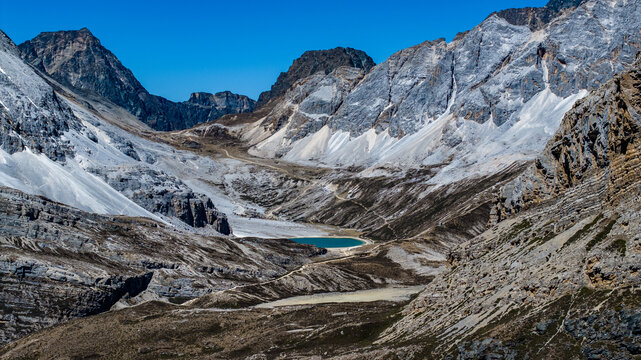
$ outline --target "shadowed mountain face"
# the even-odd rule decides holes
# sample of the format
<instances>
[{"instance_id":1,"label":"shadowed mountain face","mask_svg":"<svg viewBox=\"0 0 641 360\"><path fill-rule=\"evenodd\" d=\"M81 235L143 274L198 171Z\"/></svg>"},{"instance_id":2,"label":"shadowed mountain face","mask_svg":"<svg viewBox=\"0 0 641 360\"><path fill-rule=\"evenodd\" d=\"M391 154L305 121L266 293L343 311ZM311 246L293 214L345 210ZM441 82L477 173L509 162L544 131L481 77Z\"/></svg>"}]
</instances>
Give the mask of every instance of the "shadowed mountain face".
<instances>
[{"instance_id":1,"label":"shadowed mountain face","mask_svg":"<svg viewBox=\"0 0 641 360\"><path fill-rule=\"evenodd\" d=\"M178 103L151 94L143 87L130 70L123 66L113 53L102 46L100 42L87 28L75 31L45 32L35 38L22 44L18 48L21 56L25 61L64 85L98 94L123 107L156 130L173 130L189 128L199 123L214 120L223 115L231 113L251 112L254 107L254 101L245 96L224 92L213 95L205 93L194 93L189 101ZM196 99L213 97L217 100L204 102Z\"/></svg>"},{"instance_id":2,"label":"shadowed mountain face","mask_svg":"<svg viewBox=\"0 0 641 360\"><path fill-rule=\"evenodd\" d=\"M549 23L565 9L572 8L579 6L585 0L550 0L546 6L539 8L531 8L533 7L507 9L496 12L495 14L503 18L513 25L524 26L524 25L529 27L534 31L540 29L544 26Z\"/></svg>"},{"instance_id":3,"label":"shadowed mountain face","mask_svg":"<svg viewBox=\"0 0 641 360\"><path fill-rule=\"evenodd\" d=\"M293 62L288 71L280 74L276 82L271 89L260 94L257 105L259 107L265 104L270 100L284 95L294 84L297 81L319 72L323 72L328 74L338 67L347 66L362 69L367 72L376 65L374 61L363 51L350 48L337 47L337 48L326 50L307 51Z\"/></svg>"},{"instance_id":4,"label":"shadowed mountain face","mask_svg":"<svg viewBox=\"0 0 641 360\"><path fill-rule=\"evenodd\" d=\"M585 1L586 0L550 0L546 6L546 8L550 9L557 12L565 9L575 7L579 5Z\"/></svg>"}]
</instances>

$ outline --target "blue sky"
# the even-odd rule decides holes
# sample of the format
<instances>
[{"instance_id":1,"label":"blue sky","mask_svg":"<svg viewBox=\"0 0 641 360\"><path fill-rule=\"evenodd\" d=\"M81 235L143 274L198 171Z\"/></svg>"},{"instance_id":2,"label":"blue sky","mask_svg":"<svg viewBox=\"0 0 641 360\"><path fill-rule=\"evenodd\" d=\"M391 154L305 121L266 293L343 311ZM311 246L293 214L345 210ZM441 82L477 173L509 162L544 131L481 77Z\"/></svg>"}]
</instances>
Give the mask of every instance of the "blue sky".
<instances>
[{"instance_id":1,"label":"blue sky","mask_svg":"<svg viewBox=\"0 0 641 360\"><path fill-rule=\"evenodd\" d=\"M396 51L425 41L443 37L449 41L459 32L472 28L493 11L512 7L543 6L548 0L404 1L274 1L155 1L80 1L0 0L0 28L17 43L33 38L40 32L73 29L88 27L135 75L150 92L177 101L186 100L191 92L229 90L256 98L260 92L269 88L281 71L286 71L294 59L307 50L348 46L366 51L379 64Z\"/></svg>"}]
</instances>

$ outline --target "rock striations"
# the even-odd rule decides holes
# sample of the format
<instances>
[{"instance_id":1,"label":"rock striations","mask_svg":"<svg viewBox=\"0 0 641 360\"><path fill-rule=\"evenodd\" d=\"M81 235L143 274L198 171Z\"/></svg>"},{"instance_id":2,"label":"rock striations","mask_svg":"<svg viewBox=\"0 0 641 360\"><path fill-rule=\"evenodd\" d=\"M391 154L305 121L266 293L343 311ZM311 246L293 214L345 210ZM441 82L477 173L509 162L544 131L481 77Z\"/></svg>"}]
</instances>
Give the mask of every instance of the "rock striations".
<instances>
[{"instance_id":1,"label":"rock striations","mask_svg":"<svg viewBox=\"0 0 641 360\"><path fill-rule=\"evenodd\" d=\"M200 93L192 94L189 101L176 103L161 97L150 94L139 82L130 70L123 66L116 56L104 47L100 42L87 28L75 31L46 32L29 41L19 45L20 55L25 61L62 84L73 88L92 92L105 97L114 103L125 108L154 129L164 131L185 129L200 123L214 120L226 114L233 113L251 112L254 107L254 101L245 96L224 92L214 94Z\"/></svg>"},{"instance_id":2,"label":"rock striations","mask_svg":"<svg viewBox=\"0 0 641 360\"><path fill-rule=\"evenodd\" d=\"M641 56L632 69L616 76L605 85L582 100L566 115L557 132L528 171L503 189L495 211L497 221L555 197L561 196L577 186L590 181L594 184L599 184L600 191L605 193L608 203L616 204L625 198L628 191L641 175L638 158L641 117Z\"/></svg>"},{"instance_id":3,"label":"rock striations","mask_svg":"<svg viewBox=\"0 0 641 360\"><path fill-rule=\"evenodd\" d=\"M179 231L150 220L99 215L80 211L41 197L28 195L16 190L0 187L0 249L0 322L0 344L71 318L95 314L109 310L118 302L123 303L167 298L180 302L226 287L263 281L279 276L297 266L309 262L308 258L320 254L319 250L293 243L273 240L231 240L227 238L200 236ZM254 259L248 262L245 257L251 253Z\"/></svg>"},{"instance_id":4,"label":"rock striations","mask_svg":"<svg viewBox=\"0 0 641 360\"><path fill-rule=\"evenodd\" d=\"M639 162L641 113L641 60L628 71L621 73L585 98L566 114L560 127L533 165L519 178L501 188L501 198L495 211L501 221L479 236L453 249L449 256L449 271L431 284L406 309L404 319L392 327L384 339L387 343L420 339L429 343L430 354L457 354L458 358L473 359L499 352L509 358L540 358L545 350L545 358L611 358L632 359L638 352L639 331L635 330L641 318L641 308L636 291L641 284L639 269L641 250L639 203L641 196L641 167Z\"/></svg>"}]
</instances>

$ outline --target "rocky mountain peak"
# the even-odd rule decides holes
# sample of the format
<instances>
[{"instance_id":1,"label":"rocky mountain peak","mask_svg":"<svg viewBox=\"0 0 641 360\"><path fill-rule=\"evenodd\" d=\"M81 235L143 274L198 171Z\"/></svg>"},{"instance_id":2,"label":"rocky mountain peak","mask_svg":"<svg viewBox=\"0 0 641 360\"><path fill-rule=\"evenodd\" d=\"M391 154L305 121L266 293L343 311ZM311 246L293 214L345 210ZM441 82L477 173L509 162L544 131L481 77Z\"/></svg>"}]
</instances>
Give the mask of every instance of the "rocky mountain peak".
<instances>
[{"instance_id":1,"label":"rocky mountain peak","mask_svg":"<svg viewBox=\"0 0 641 360\"><path fill-rule=\"evenodd\" d=\"M0 48L4 51L9 51L7 50L15 51L15 45L11 39L1 30L0 31Z\"/></svg>"},{"instance_id":2,"label":"rocky mountain peak","mask_svg":"<svg viewBox=\"0 0 641 360\"><path fill-rule=\"evenodd\" d=\"M554 11L560 11L569 8L577 7L578 6L583 2L586 0L550 0L546 6L545 7Z\"/></svg>"},{"instance_id":3,"label":"rocky mountain peak","mask_svg":"<svg viewBox=\"0 0 641 360\"><path fill-rule=\"evenodd\" d=\"M51 32L43 32L35 38L18 46L22 58L28 63L49 75L61 84L88 91L94 92L107 98L115 103L124 107L131 111L136 109L136 98L139 92L146 92L130 70L123 66L117 58L110 51L103 47L98 39L86 27L79 30Z\"/></svg>"},{"instance_id":4,"label":"rocky mountain peak","mask_svg":"<svg viewBox=\"0 0 641 360\"><path fill-rule=\"evenodd\" d=\"M258 108L272 99L282 96L299 80L319 72L323 72L327 74L339 67L344 66L359 68L367 72L375 66L374 60L363 51L351 48L337 47L337 48L326 50L317 50L307 51L298 58L294 60L288 71L280 74L276 82L269 91L264 92L260 94L257 104Z\"/></svg>"},{"instance_id":5,"label":"rocky mountain peak","mask_svg":"<svg viewBox=\"0 0 641 360\"><path fill-rule=\"evenodd\" d=\"M238 110L235 112L250 112L254 109L256 101L244 95L240 95L233 93L230 91L225 91L221 92L218 92L214 94L206 92L196 92L191 94L188 103L193 104L210 107L214 107L220 109L224 109L232 107Z\"/></svg>"},{"instance_id":6,"label":"rocky mountain peak","mask_svg":"<svg viewBox=\"0 0 641 360\"><path fill-rule=\"evenodd\" d=\"M504 19L513 25L524 26L528 26L531 30L535 31L540 29L547 24L558 15L562 10L579 6L584 0L550 0L546 6L538 8L533 7L505 9L494 13L491 16L495 14Z\"/></svg>"},{"instance_id":7,"label":"rocky mountain peak","mask_svg":"<svg viewBox=\"0 0 641 360\"><path fill-rule=\"evenodd\" d=\"M229 93L228 98L234 101L218 100L216 107L197 107L190 101L178 103L151 94L143 87L130 70L123 65L115 55L105 48L87 27L78 30L51 32L43 32L35 38L17 46L23 60L51 77L63 85L97 94L124 108L155 129L165 131L189 128L199 123L214 120L225 114L253 111L253 100L246 97Z\"/></svg>"}]
</instances>

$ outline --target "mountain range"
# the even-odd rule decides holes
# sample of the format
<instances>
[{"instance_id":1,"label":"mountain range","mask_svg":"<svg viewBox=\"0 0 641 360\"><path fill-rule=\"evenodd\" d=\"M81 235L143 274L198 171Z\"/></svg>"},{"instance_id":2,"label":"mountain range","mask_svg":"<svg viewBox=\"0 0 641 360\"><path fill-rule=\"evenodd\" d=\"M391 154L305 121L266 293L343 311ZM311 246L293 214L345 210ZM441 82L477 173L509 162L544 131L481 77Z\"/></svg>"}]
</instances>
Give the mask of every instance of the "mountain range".
<instances>
[{"instance_id":1,"label":"mountain range","mask_svg":"<svg viewBox=\"0 0 641 360\"><path fill-rule=\"evenodd\" d=\"M400 51L378 65L363 51L347 47L304 52L257 101L229 92L196 92L180 104L149 93L123 64L86 29L43 33L18 46L0 31L0 325L0 359L39 358L194 358L479 359L636 359L641 352L641 304L637 292L641 282L641 161L641 2L637 0L551 0L545 7L499 10L452 40L433 39ZM324 248L288 240L311 237L359 238L363 245L347 248Z\"/></svg>"}]
</instances>

